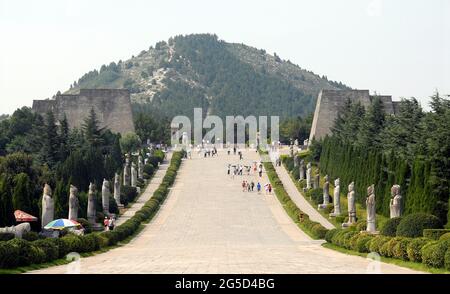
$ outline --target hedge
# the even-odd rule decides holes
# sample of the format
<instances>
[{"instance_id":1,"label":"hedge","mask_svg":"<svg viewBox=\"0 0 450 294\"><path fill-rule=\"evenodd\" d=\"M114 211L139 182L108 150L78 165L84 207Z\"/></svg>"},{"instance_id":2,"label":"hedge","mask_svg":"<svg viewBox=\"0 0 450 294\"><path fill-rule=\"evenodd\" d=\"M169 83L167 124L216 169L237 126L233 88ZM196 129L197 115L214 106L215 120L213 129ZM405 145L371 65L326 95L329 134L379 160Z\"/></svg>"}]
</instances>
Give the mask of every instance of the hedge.
<instances>
[{"instance_id":1,"label":"hedge","mask_svg":"<svg viewBox=\"0 0 450 294\"><path fill-rule=\"evenodd\" d=\"M173 153L170 164L163 181L153 195L135 215L122 224L117 226L113 231L109 231L78 236L70 233L61 238L56 238L40 239L33 242L21 239L14 239L4 242L0 242L0 268L13 268L19 266L24 266L46 262L61 258L71 252L83 253L96 251L102 248L115 245L119 242L133 235L138 229L142 222L150 220L158 209L169 193L169 186L173 184L179 167L183 157L183 151ZM8 235L1 236L6 239L11 236Z\"/></svg>"},{"instance_id":2,"label":"hedge","mask_svg":"<svg viewBox=\"0 0 450 294\"><path fill-rule=\"evenodd\" d=\"M445 266L445 255L449 248L449 242L445 240L441 241L433 241L428 243L421 249L422 257L422 262L427 265L431 267L442 268Z\"/></svg>"},{"instance_id":3,"label":"hedge","mask_svg":"<svg viewBox=\"0 0 450 294\"><path fill-rule=\"evenodd\" d=\"M322 239L326 237L328 230L319 223L311 221L308 215L299 209L295 203L292 200L286 191L273 166L272 162L263 162L264 167L268 176L270 182L277 197L290 217L299 225L302 230L306 232L311 236L316 239ZM265 153L259 150L260 154L264 154Z\"/></svg>"},{"instance_id":4,"label":"hedge","mask_svg":"<svg viewBox=\"0 0 450 294\"><path fill-rule=\"evenodd\" d=\"M15 234L13 233L0 233L0 241L8 241L15 238Z\"/></svg>"},{"instance_id":5,"label":"hedge","mask_svg":"<svg viewBox=\"0 0 450 294\"><path fill-rule=\"evenodd\" d=\"M423 229L441 229L442 225L441 221L435 216L429 214L421 213L414 213L403 217L398 226L396 234L397 236L410 237L414 238L415 237L419 237L423 236Z\"/></svg>"},{"instance_id":6,"label":"hedge","mask_svg":"<svg viewBox=\"0 0 450 294\"><path fill-rule=\"evenodd\" d=\"M423 232L423 237L435 240L439 240L441 236L450 233L450 229L424 229Z\"/></svg>"},{"instance_id":7,"label":"hedge","mask_svg":"<svg viewBox=\"0 0 450 294\"><path fill-rule=\"evenodd\" d=\"M426 244L430 242L430 240L426 238L414 238L407 246L407 252L408 258L410 261L417 262L422 262L422 247L426 245Z\"/></svg>"},{"instance_id":8,"label":"hedge","mask_svg":"<svg viewBox=\"0 0 450 294\"><path fill-rule=\"evenodd\" d=\"M381 229L380 233L383 235L392 237L396 236L397 230L397 228L400 223L402 219L401 217L395 217L397 218L392 218L387 221Z\"/></svg>"}]
</instances>

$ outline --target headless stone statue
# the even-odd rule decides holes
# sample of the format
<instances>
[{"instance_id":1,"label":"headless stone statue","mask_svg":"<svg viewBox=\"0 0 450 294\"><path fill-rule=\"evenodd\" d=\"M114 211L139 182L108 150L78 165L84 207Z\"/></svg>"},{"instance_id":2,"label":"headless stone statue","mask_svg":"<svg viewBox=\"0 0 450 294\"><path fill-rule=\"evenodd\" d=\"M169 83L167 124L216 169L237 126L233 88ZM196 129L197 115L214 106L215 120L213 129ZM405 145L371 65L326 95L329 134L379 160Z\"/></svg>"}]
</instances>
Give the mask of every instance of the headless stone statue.
<instances>
[{"instance_id":1,"label":"headless stone statue","mask_svg":"<svg viewBox=\"0 0 450 294\"><path fill-rule=\"evenodd\" d=\"M323 195L323 203L319 205L318 209L324 209L328 207L329 201L329 177L327 174L324 178Z\"/></svg>"},{"instance_id":2,"label":"headless stone statue","mask_svg":"<svg viewBox=\"0 0 450 294\"><path fill-rule=\"evenodd\" d=\"M139 179L143 179L143 159L141 155L139 155L138 160L138 177Z\"/></svg>"},{"instance_id":3,"label":"headless stone statue","mask_svg":"<svg viewBox=\"0 0 450 294\"><path fill-rule=\"evenodd\" d=\"M109 215L109 207L110 189L110 182L105 179L104 179L102 187L102 206L104 214Z\"/></svg>"},{"instance_id":4,"label":"headless stone statue","mask_svg":"<svg viewBox=\"0 0 450 294\"><path fill-rule=\"evenodd\" d=\"M329 177L327 174L324 178L323 196L323 203L324 205L328 205L329 203Z\"/></svg>"},{"instance_id":5,"label":"headless stone statue","mask_svg":"<svg viewBox=\"0 0 450 294\"><path fill-rule=\"evenodd\" d=\"M114 190L114 198L118 206L121 205L120 201L121 187L120 182L120 178L119 174L116 173L115 175Z\"/></svg>"},{"instance_id":6,"label":"headless stone statue","mask_svg":"<svg viewBox=\"0 0 450 294\"><path fill-rule=\"evenodd\" d=\"M314 178L313 187L314 189L318 189L320 186L319 187L320 181L320 177L319 173L317 173Z\"/></svg>"},{"instance_id":7,"label":"headless stone statue","mask_svg":"<svg viewBox=\"0 0 450 294\"><path fill-rule=\"evenodd\" d=\"M290 157L293 157L294 155L294 151L292 143L290 146Z\"/></svg>"},{"instance_id":8,"label":"headless stone statue","mask_svg":"<svg viewBox=\"0 0 450 294\"><path fill-rule=\"evenodd\" d=\"M304 160L302 160L300 161L299 174L299 180L301 180L305 179L305 171Z\"/></svg>"},{"instance_id":9,"label":"headless stone statue","mask_svg":"<svg viewBox=\"0 0 450 294\"><path fill-rule=\"evenodd\" d=\"M77 197L78 191L78 190L75 186L71 185L70 187L69 206L69 214L68 219L73 220L77 220L78 218L79 201Z\"/></svg>"},{"instance_id":10,"label":"headless stone statue","mask_svg":"<svg viewBox=\"0 0 450 294\"><path fill-rule=\"evenodd\" d=\"M366 208L367 206L367 231L372 233L376 232L376 222L375 201L375 196L374 185L370 185L367 189Z\"/></svg>"},{"instance_id":11,"label":"headless stone statue","mask_svg":"<svg viewBox=\"0 0 450 294\"><path fill-rule=\"evenodd\" d=\"M300 156L296 155L294 157L294 166L295 168L299 166L299 157Z\"/></svg>"},{"instance_id":12,"label":"headless stone statue","mask_svg":"<svg viewBox=\"0 0 450 294\"><path fill-rule=\"evenodd\" d=\"M402 209L402 197L400 194L400 185L393 185L391 189L391 195L392 197L390 201L390 218L401 217Z\"/></svg>"},{"instance_id":13,"label":"headless stone statue","mask_svg":"<svg viewBox=\"0 0 450 294\"><path fill-rule=\"evenodd\" d=\"M26 222L15 226L0 228L0 233L10 233L14 234L16 238L22 238L22 235L27 232L31 232L31 228L30 223Z\"/></svg>"},{"instance_id":14,"label":"headless stone statue","mask_svg":"<svg viewBox=\"0 0 450 294\"><path fill-rule=\"evenodd\" d=\"M348 187L348 192L347 196L348 204L348 221L347 223L343 223L342 226L345 227L350 226L356 223L356 212L355 197L354 186L354 182L351 182Z\"/></svg>"},{"instance_id":15,"label":"headless stone statue","mask_svg":"<svg viewBox=\"0 0 450 294\"><path fill-rule=\"evenodd\" d=\"M43 193L42 204L42 215L41 224L43 229L48 223L49 223L54 220L54 201L52 197L52 192L51 187L47 184L45 184Z\"/></svg>"},{"instance_id":16,"label":"headless stone statue","mask_svg":"<svg viewBox=\"0 0 450 294\"><path fill-rule=\"evenodd\" d=\"M126 156L126 162L124 168L123 176L124 186L130 186L131 184L130 164L130 157L128 153Z\"/></svg>"},{"instance_id":17,"label":"headless stone statue","mask_svg":"<svg viewBox=\"0 0 450 294\"><path fill-rule=\"evenodd\" d=\"M339 178L335 180L334 185L335 185L333 197L334 211L329 215L333 217L341 215L340 202L340 180Z\"/></svg>"},{"instance_id":18,"label":"headless stone statue","mask_svg":"<svg viewBox=\"0 0 450 294\"><path fill-rule=\"evenodd\" d=\"M132 187L136 187L137 185L137 172L135 163L133 162L131 165L131 185Z\"/></svg>"},{"instance_id":19,"label":"headless stone statue","mask_svg":"<svg viewBox=\"0 0 450 294\"><path fill-rule=\"evenodd\" d=\"M95 224L96 216L96 210L95 191L95 185L92 183L90 183L89 188L88 197L87 216L88 220L91 224Z\"/></svg>"},{"instance_id":20,"label":"headless stone statue","mask_svg":"<svg viewBox=\"0 0 450 294\"><path fill-rule=\"evenodd\" d=\"M306 177L307 183L307 187L305 188L310 189L311 189L311 184L312 168L311 163L308 163L307 166Z\"/></svg>"}]
</instances>

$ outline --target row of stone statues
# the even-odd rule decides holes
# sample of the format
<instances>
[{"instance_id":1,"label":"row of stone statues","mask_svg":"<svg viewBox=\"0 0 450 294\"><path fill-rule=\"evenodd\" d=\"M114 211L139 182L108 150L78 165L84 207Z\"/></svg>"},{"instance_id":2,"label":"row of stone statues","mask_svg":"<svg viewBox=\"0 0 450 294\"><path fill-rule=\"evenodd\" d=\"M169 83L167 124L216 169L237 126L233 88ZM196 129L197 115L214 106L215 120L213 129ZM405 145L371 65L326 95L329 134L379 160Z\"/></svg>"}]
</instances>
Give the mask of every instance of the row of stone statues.
<instances>
[{"instance_id":1,"label":"row of stone statues","mask_svg":"<svg viewBox=\"0 0 450 294\"><path fill-rule=\"evenodd\" d=\"M41 225L43 227L53 220L54 220L54 208L55 210L54 200L52 197L52 188L47 184L45 184L43 192ZM78 219L79 202L78 197L78 189L72 185L70 187L68 219L73 220ZM95 185L90 182L88 195L87 216L90 223L95 223L96 216ZM102 209L106 216L110 214L109 200L111 196L110 183L108 180L104 179L102 187ZM114 199L119 207L120 205L120 191L121 187L120 182L120 177L117 173L115 176L114 191Z\"/></svg>"},{"instance_id":2,"label":"row of stone statues","mask_svg":"<svg viewBox=\"0 0 450 294\"><path fill-rule=\"evenodd\" d=\"M138 166L136 169L136 164L130 160L130 156L128 153L126 156L126 161L123 174L124 174L123 185L128 186L137 187L137 180L139 179L143 179L143 175L144 171L143 172L144 164L143 159L141 155L138 156Z\"/></svg>"}]
</instances>

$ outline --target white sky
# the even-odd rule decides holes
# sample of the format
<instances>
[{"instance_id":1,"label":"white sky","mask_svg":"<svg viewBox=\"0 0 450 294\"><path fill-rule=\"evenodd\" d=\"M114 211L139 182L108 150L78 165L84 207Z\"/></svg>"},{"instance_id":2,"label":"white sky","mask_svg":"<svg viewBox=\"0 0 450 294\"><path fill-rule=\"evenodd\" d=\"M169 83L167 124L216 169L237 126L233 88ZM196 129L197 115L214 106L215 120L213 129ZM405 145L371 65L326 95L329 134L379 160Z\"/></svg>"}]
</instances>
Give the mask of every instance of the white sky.
<instances>
[{"instance_id":1,"label":"white sky","mask_svg":"<svg viewBox=\"0 0 450 294\"><path fill-rule=\"evenodd\" d=\"M394 98L415 96L427 107L430 95L437 89L443 94L450 94L450 0L411 1L401 0L324 0L294 1L282 0L273 1L197 0L146 1L132 0L123 1L103 0L43 0L35 1L13 0L0 0L0 113L9 113L24 105L31 106L32 100L50 97L59 90L65 91L72 82L87 72L109 62L127 59L161 40L165 40L174 35L194 33L215 33L224 41L242 43L276 53L283 59L288 59L304 68L334 80L341 81L354 88L369 89L380 94L392 94Z\"/></svg>"}]
</instances>

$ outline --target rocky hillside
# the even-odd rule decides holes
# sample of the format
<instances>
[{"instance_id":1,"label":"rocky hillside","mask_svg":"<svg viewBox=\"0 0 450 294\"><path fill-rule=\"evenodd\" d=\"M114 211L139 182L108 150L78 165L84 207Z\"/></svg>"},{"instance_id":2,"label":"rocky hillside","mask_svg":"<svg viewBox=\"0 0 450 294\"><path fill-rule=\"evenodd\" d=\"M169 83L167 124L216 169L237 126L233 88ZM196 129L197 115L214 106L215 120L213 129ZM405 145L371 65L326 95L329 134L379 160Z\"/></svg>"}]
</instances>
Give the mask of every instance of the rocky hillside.
<instances>
[{"instance_id":1,"label":"rocky hillside","mask_svg":"<svg viewBox=\"0 0 450 294\"><path fill-rule=\"evenodd\" d=\"M113 62L86 74L71 86L67 93L77 92L81 88L128 88L132 94L132 100L138 110L145 110L171 117L175 115L183 115L192 116L194 107L202 107L206 113L222 116L229 115L278 115L282 117L303 116L313 111L318 92L322 89L347 88L343 84L330 81L287 61L282 60L276 54L270 55L264 51L241 44L232 44L218 39L216 35L202 34L173 37L168 42L162 41L126 61Z\"/></svg>"}]
</instances>

